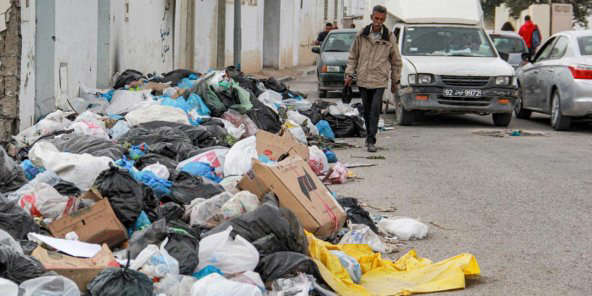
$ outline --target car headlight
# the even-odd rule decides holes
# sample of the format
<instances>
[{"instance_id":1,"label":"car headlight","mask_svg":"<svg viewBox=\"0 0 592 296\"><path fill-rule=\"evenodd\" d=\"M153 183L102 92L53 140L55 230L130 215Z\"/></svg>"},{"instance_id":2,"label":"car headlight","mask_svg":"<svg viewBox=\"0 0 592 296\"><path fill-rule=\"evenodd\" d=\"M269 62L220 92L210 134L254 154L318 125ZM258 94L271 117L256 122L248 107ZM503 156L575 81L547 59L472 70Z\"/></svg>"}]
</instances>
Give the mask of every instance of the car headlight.
<instances>
[{"instance_id":1,"label":"car headlight","mask_svg":"<svg viewBox=\"0 0 592 296\"><path fill-rule=\"evenodd\" d=\"M410 85L411 84L430 84L434 82L433 75L429 74L410 74L408 77Z\"/></svg>"},{"instance_id":2,"label":"car headlight","mask_svg":"<svg viewBox=\"0 0 592 296\"><path fill-rule=\"evenodd\" d=\"M327 72L341 72L341 67L339 66L329 66L328 64L327 68Z\"/></svg>"},{"instance_id":3,"label":"car headlight","mask_svg":"<svg viewBox=\"0 0 592 296\"><path fill-rule=\"evenodd\" d=\"M512 82L512 77L510 76L498 76L497 78L496 76L495 83L497 85L510 85Z\"/></svg>"}]
</instances>

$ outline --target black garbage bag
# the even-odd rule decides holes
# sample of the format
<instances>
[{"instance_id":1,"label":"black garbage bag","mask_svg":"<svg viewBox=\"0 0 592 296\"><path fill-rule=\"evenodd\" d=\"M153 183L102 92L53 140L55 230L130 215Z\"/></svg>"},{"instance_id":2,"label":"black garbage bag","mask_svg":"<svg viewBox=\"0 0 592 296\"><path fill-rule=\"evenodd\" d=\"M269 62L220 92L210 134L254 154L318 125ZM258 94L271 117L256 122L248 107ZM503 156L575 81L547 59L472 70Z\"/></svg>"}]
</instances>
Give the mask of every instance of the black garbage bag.
<instances>
[{"instance_id":1,"label":"black garbage bag","mask_svg":"<svg viewBox=\"0 0 592 296\"><path fill-rule=\"evenodd\" d=\"M254 211L247 213L223 223L211 230L208 235L220 232L231 226L233 227L233 232L240 235L253 244L262 256L282 251L289 251L307 254L308 243L302 227L295 216L290 210L283 208L279 208L272 203L266 202Z\"/></svg>"},{"instance_id":2,"label":"black garbage bag","mask_svg":"<svg viewBox=\"0 0 592 296\"><path fill-rule=\"evenodd\" d=\"M267 79L262 81L264 84L266 88L270 89L279 93L283 93L288 90L288 89L284 83L282 82L280 82L273 77L271 77Z\"/></svg>"},{"instance_id":3,"label":"black garbage bag","mask_svg":"<svg viewBox=\"0 0 592 296\"><path fill-rule=\"evenodd\" d=\"M313 105L310 110L302 111L299 110L298 112L306 116L310 119L312 123L316 125L321 119L322 121L322 114L321 110L317 105L313 104Z\"/></svg>"},{"instance_id":4,"label":"black garbage bag","mask_svg":"<svg viewBox=\"0 0 592 296\"><path fill-rule=\"evenodd\" d=\"M33 241L27 240L19 240L19 243L22 249L24 254L30 256L35 249L39 246L39 244Z\"/></svg>"},{"instance_id":5,"label":"black garbage bag","mask_svg":"<svg viewBox=\"0 0 592 296\"><path fill-rule=\"evenodd\" d=\"M178 162L175 160L168 157L164 155L153 153L148 153L135 161L134 165L139 171L150 165L154 164L159 163L163 165L168 169L170 174L172 175L175 173Z\"/></svg>"},{"instance_id":6,"label":"black garbage bag","mask_svg":"<svg viewBox=\"0 0 592 296\"><path fill-rule=\"evenodd\" d=\"M179 262L180 273L186 275L190 275L193 273L199 262L198 252L199 244L199 240L185 231L172 231L169 227L168 241L165 247L169 254Z\"/></svg>"},{"instance_id":7,"label":"black garbage bag","mask_svg":"<svg viewBox=\"0 0 592 296\"><path fill-rule=\"evenodd\" d=\"M0 196L0 228L8 233L16 240L26 239L28 233L33 232L38 233L40 230L39 226L35 223L32 217L23 209L14 202L9 202Z\"/></svg>"},{"instance_id":8,"label":"black garbage bag","mask_svg":"<svg viewBox=\"0 0 592 296\"><path fill-rule=\"evenodd\" d=\"M90 296L153 296L153 282L146 274L126 268L107 268L100 272L87 286Z\"/></svg>"},{"instance_id":9,"label":"black garbage bag","mask_svg":"<svg viewBox=\"0 0 592 296\"><path fill-rule=\"evenodd\" d=\"M121 157L126 153L126 149L119 145L109 140L93 136L76 134L68 134L47 141L55 145L59 151L80 154L87 153L97 157L105 156L115 160L121 159Z\"/></svg>"},{"instance_id":10,"label":"black garbage bag","mask_svg":"<svg viewBox=\"0 0 592 296\"><path fill-rule=\"evenodd\" d=\"M54 189L60 193L61 195L70 196L77 196L81 194L81 190L74 184L70 182L64 180L60 180L59 184L54 185Z\"/></svg>"},{"instance_id":11,"label":"black garbage bag","mask_svg":"<svg viewBox=\"0 0 592 296\"><path fill-rule=\"evenodd\" d=\"M203 198L207 199L224 192L224 188L220 185L216 184L206 183L202 177L198 176L193 176L185 172L180 172L170 180L174 183L171 188L171 196L162 198L162 202L172 201L184 205L188 205L196 198Z\"/></svg>"},{"instance_id":12,"label":"black garbage bag","mask_svg":"<svg viewBox=\"0 0 592 296\"><path fill-rule=\"evenodd\" d=\"M181 220L184 214L184 209L178 204L174 202L168 202L164 204L159 206L156 210L156 215L158 219L162 219L163 217L166 221Z\"/></svg>"},{"instance_id":13,"label":"black garbage bag","mask_svg":"<svg viewBox=\"0 0 592 296\"><path fill-rule=\"evenodd\" d=\"M158 143L176 143L183 142L188 144L192 144L192 140L187 137L186 133L179 129L169 126L157 124L161 122L151 122L153 125L142 124L132 128L120 138L119 143L129 143L132 145L139 145L144 143L149 146Z\"/></svg>"},{"instance_id":14,"label":"black garbage bag","mask_svg":"<svg viewBox=\"0 0 592 296\"><path fill-rule=\"evenodd\" d=\"M127 69L118 77L114 86L112 87L115 89L119 89L124 87L128 84L134 81L136 81L140 79L146 79L146 77L140 72L136 70L128 69Z\"/></svg>"},{"instance_id":15,"label":"black garbage bag","mask_svg":"<svg viewBox=\"0 0 592 296\"><path fill-rule=\"evenodd\" d=\"M253 107L250 111L246 113L249 118L255 122L257 128L273 133L278 133L281 129L281 122L278 114L272 109L261 102L258 99L254 98L252 100Z\"/></svg>"},{"instance_id":16,"label":"black garbage bag","mask_svg":"<svg viewBox=\"0 0 592 296\"><path fill-rule=\"evenodd\" d=\"M300 253L292 252L277 252L261 258L258 265L255 270L261 277L264 282L271 282L279 278L285 278L294 276L300 272L313 275L315 278L323 280L316 265L313 260L309 257Z\"/></svg>"},{"instance_id":17,"label":"black garbage bag","mask_svg":"<svg viewBox=\"0 0 592 296\"><path fill-rule=\"evenodd\" d=\"M339 115L336 116L329 114L324 115L324 120L328 121L334 133L337 138L354 137L365 137L366 133L362 119L358 117Z\"/></svg>"},{"instance_id":18,"label":"black garbage bag","mask_svg":"<svg viewBox=\"0 0 592 296\"><path fill-rule=\"evenodd\" d=\"M200 149L192 144L184 142L177 142L175 143L159 143L153 144L149 146L149 152L158 154L163 155L171 159L178 161L182 161L198 154Z\"/></svg>"},{"instance_id":19,"label":"black garbage bag","mask_svg":"<svg viewBox=\"0 0 592 296\"><path fill-rule=\"evenodd\" d=\"M168 227L165 219L160 219L151 224L150 226L138 231L134 232L129 240L129 246L130 258L135 259L141 251L145 248L150 244L158 245L167 237L168 231Z\"/></svg>"},{"instance_id":20,"label":"black garbage bag","mask_svg":"<svg viewBox=\"0 0 592 296\"><path fill-rule=\"evenodd\" d=\"M228 110L216 93L213 87L208 85L209 79L216 74L212 73L201 79L197 83L194 88L189 91L199 95L210 110L212 116L217 117L221 117L222 114Z\"/></svg>"},{"instance_id":21,"label":"black garbage bag","mask_svg":"<svg viewBox=\"0 0 592 296\"><path fill-rule=\"evenodd\" d=\"M198 76L198 73L189 70L183 69L177 69L162 75L163 77L158 81L164 83L171 82L171 86L176 86L180 83L182 79L187 77L193 74L194 75Z\"/></svg>"},{"instance_id":22,"label":"black garbage bag","mask_svg":"<svg viewBox=\"0 0 592 296\"><path fill-rule=\"evenodd\" d=\"M374 222L370 216L369 212L362 208L359 204L357 199L347 197L337 198L338 203L343 207L347 214L348 219L350 223L357 224L362 224L366 225L372 229L376 233L378 233L378 229Z\"/></svg>"},{"instance_id":23,"label":"black garbage bag","mask_svg":"<svg viewBox=\"0 0 592 296\"><path fill-rule=\"evenodd\" d=\"M0 278L5 278L19 284L27 280L44 275L46 271L42 264L36 259L30 256L21 254L9 246L0 246Z\"/></svg>"},{"instance_id":24,"label":"black garbage bag","mask_svg":"<svg viewBox=\"0 0 592 296\"><path fill-rule=\"evenodd\" d=\"M140 184L133 179L127 170L121 169L112 165L109 169L102 172L96 179L94 184L102 195L108 199L116 215L123 225L128 228L134 224L139 216L144 207L144 203L146 191Z\"/></svg>"},{"instance_id":25,"label":"black garbage bag","mask_svg":"<svg viewBox=\"0 0 592 296\"><path fill-rule=\"evenodd\" d=\"M350 104L352 100L353 96L353 91L351 86L346 86L343 88L342 95L342 102L345 104Z\"/></svg>"},{"instance_id":26,"label":"black garbage bag","mask_svg":"<svg viewBox=\"0 0 592 296\"><path fill-rule=\"evenodd\" d=\"M0 193L12 192L18 189L22 186L27 182L24 172L20 166L12 159L8 155L4 149L0 145Z\"/></svg>"}]
</instances>

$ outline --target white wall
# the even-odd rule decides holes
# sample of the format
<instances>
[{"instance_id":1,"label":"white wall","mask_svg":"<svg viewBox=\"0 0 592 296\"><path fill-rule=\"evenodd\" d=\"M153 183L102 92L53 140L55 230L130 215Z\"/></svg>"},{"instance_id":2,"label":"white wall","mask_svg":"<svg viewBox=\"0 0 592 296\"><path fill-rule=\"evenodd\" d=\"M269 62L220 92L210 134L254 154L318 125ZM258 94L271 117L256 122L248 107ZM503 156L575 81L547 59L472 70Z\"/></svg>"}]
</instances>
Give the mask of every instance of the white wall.
<instances>
[{"instance_id":1,"label":"white wall","mask_svg":"<svg viewBox=\"0 0 592 296\"><path fill-rule=\"evenodd\" d=\"M216 67L217 59L217 1L210 0L208 1L195 1L195 19L194 23L195 27L194 50L194 69L198 71L205 72L210 69Z\"/></svg>"},{"instance_id":2,"label":"white wall","mask_svg":"<svg viewBox=\"0 0 592 296\"><path fill-rule=\"evenodd\" d=\"M263 64L263 43L264 1L243 1L243 5L241 5L241 24L242 28L241 49L241 70L249 73L261 71ZM233 64L234 55L233 54L234 46L234 1L227 3L226 9L225 38L225 62L226 66ZM202 13L202 17L215 18L216 14L204 16ZM251 4L256 2L256 6ZM215 42L216 38L211 39ZM200 19L199 15L197 18Z\"/></svg>"},{"instance_id":3,"label":"white wall","mask_svg":"<svg viewBox=\"0 0 592 296\"><path fill-rule=\"evenodd\" d=\"M21 0L21 34L22 38L21 59L21 73L19 97L19 112L20 124L19 128L21 131L29 127L34 124L35 102L35 33L36 25L35 0ZM27 1L29 5L27 6Z\"/></svg>"},{"instance_id":4,"label":"white wall","mask_svg":"<svg viewBox=\"0 0 592 296\"><path fill-rule=\"evenodd\" d=\"M54 68L55 79L54 83L56 95L56 106L67 106L64 101L68 98L78 96L79 85L82 83L90 87L95 87L97 79L97 36L98 24L97 20L98 2L95 0L61 0L55 2L55 39L54 43L55 49L55 70Z\"/></svg>"},{"instance_id":5,"label":"white wall","mask_svg":"<svg viewBox=\"0 0 592 296\"><path fill-rule=\"evenodd\" d=\"M159 73L171 71L173 67L173 46L174 0L144 0L140 1L126 0L111 0L111 42L110 46L111 50L110 60L112 73L129 69L134 69L144 73L155 72Z\"/></svg>"}]
</instances>

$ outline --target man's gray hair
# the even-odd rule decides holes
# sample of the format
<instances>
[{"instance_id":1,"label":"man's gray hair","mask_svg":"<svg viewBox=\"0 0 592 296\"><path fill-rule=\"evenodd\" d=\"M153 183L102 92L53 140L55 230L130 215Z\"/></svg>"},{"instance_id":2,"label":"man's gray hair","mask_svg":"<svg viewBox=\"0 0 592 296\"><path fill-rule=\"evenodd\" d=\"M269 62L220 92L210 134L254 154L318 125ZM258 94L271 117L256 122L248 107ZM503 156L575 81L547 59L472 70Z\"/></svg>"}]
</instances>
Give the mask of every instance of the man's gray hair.
<instances>
[{"instance_id":1,"label":"man's gray hair","mask_svg":"<svg viewBox=\"0 0 592 296\"><path fill-rule=\"evenodd\" d=\"M379 13L387 13L387 10L385 6L381 5L377 5L373 7L373 9L372 13L378 12Z\"/></svg>"}]
</instances>

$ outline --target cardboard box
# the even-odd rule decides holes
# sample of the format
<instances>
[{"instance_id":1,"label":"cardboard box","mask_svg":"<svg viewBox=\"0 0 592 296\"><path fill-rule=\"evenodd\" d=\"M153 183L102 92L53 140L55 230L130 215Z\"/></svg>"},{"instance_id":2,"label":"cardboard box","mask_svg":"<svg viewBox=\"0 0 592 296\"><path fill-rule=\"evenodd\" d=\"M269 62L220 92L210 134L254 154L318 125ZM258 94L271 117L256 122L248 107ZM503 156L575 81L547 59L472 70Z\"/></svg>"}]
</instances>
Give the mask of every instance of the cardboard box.
<instances>
[{"instance_id":1,"label":"cardboard box","mask_svg":"<svg viewBox=\"0 0 592 296\"><path fill-rule=\"evenodd\" d=\"M253 178L249 185L257 186L260 188L265 188L272 192L278 197L281 206L290 209L297 217L304 228L322 239L327 238L341 228L346 219L346 213L321 181L315 174L309 166L307 162L298 157L291 157L280 162L274 166L268 166L258 161L254 161L253 168L251 173ZM248 174L245 178L249 179Z\"/></svg>"},{"instance_id":2,"label":"cardboard box","mask_svg":"<svg viewBox=\"0 0 592 296\"><path fill-rule=\"evenodd\" d=\"M101 197L96 193L88 192L83 195L91 199L99 198L93 206L83 209L61 218L48 225L48 228L53 236L59 238L64 238L67 233L74 231L78 236L80 241L91 243L101 244L105 243L112 247L116 246L121 243L127 240L127 230L119 220L112 209L108 200Z\"/></svg>"},{"instance_id":3,"label":"cardboard box","mask_svg":"<svg viewBox=\"0 0 592 296\"><path fill-rule=\"evenodd\" d=\"M280 136L261 130L256 133L256 148L258 155L266 155L270 160L277 161L283 154L298 155L307 162L309 158L309 150L307 146L297 141L291 133L287 131L281 136Z\"/></svg>"},{"instance_id":4,"label":"cardboard box","mask_svg":"<svg viewBox=\"0 0 592 296\"><path fill-rule=\"evenodd\" d=\"M73 257L56 252L49 251L41 247L38 247L33 251L32 256L39 260L47 270L54 271L59 274L72 280L77 284L80 290L84 292L89 282L91 281L103 270L110 267L119 267L119 265L108 247L104 244L100 252L92 258L84 259Z\"/></svg>"}]
</instances>

